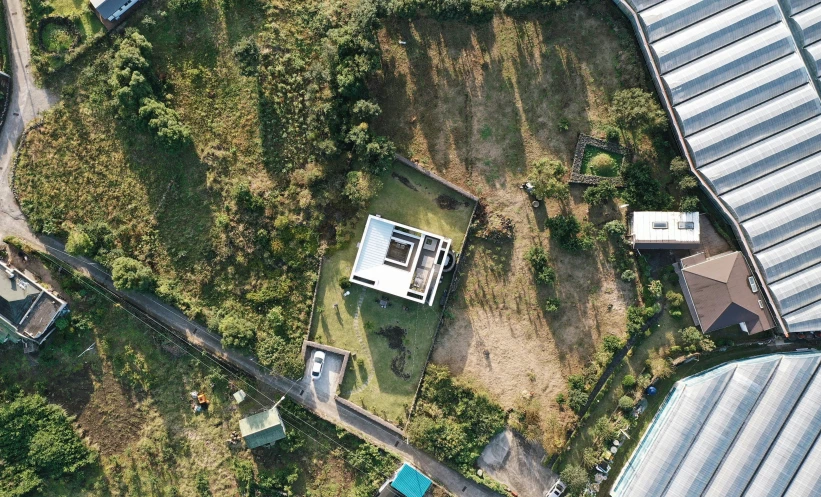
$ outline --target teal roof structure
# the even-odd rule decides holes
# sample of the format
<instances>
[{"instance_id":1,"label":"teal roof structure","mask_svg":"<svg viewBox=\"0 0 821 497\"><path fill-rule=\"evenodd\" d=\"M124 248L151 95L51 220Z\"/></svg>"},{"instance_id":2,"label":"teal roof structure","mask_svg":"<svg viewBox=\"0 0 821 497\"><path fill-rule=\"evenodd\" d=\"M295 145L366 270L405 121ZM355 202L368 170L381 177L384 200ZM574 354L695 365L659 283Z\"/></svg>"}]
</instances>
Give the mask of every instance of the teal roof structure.
<instances>
[{"instance_id":1,"label":"teal roof structure","mask_svg":"<svg viewBox=\"0 0 821 497\"><path fill-rule=\"evenodd\" d=\"M253 415L240 421L240 428L242 436L245 441L248 448L252 449L272 444L286 437L285 429L276 407L266 411Z\"/></svg>"},{"instance_id":2,"label":"teal roof structure","mask_svg":"<svg viewBox=\"0 0 821 497\"><path fill-rule=\"evenodd\" d=\"M393 482L391 482L391 487L402 494L405 497L423 497L426 493L431 485L431 480L416 469L405 462L398 472Z\"/></svg>"}]
</instances>

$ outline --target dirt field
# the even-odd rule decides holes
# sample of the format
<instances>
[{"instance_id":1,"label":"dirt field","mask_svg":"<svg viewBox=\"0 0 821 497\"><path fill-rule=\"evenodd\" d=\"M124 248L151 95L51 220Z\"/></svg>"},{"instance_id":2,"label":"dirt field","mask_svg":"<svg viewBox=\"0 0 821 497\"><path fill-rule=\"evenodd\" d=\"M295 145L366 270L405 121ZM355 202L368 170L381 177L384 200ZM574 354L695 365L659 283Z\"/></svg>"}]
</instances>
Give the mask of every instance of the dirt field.
<instances>
[{"instance_id":1,"label":"dirt field","mask_svg":"<svg viewBox=\"0 0 821 497\"><path fill-rule=\"evenodd\" d=\"M490 24L474 26L425 20L389 23L380 38L383 50L383 77L374 90L383 109L380 126L405 153L447 178L484 197L492 210L514 219L516 239L512 245L473 243L464 261L465 276L449 310L450 317L437 340L432 360L476 381L507 407L513 407L526 394L542 406L547 425L569 421L573 415L559 410L554 397L566 389L566 376L580 371L607 333L623 336L626 309L636 297L630 285L621 282L610 267L605 253L572 254L551 244L544 220L560 211L556 203L534 209L518 186L525 178L528 164L541 157L559 158L569 166L579 132L600 134L608 124L607 103L617 89L644 85L645 75L631 31L619 11L607 1L597 5L576 4L548 15L516 20L499 16ZM557 271L556 295L562 300L559 312L548 315L543 310L544 300L554 292L537 288L523 255L534 243L545 246ZM571 208L577 216L599 225L622 214L614 204L589 213L581 198L582 188L572 187ZM559 122L569 122L569 131L560 131Z\"/></svg>"}]
</instances>

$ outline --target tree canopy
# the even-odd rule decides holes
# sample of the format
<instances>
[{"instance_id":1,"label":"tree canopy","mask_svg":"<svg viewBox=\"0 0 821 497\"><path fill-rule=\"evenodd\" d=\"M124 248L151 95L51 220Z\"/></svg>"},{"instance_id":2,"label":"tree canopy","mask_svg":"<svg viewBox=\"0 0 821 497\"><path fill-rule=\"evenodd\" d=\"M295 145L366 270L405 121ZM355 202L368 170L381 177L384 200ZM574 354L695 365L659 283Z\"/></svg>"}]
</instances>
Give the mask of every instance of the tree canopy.
<instances>
[{"instance_id":1,"label":"tree canopy","mask_svg":"<svg viewBox=\"0 0 821 497\"><path fill-rule=\"evenodd\" d=\"M651 128L661 128L667 125L667 118L653 94L647 92L639 88L631 88L616 92L611 105L611 111L615 124L623 131L634 133L641 130Z\"/></svg>"},{"instance_id":2,"label":"tree canopy","mask_svg":"<svg viewBox=\"0 0 821 497\"><path fill-rule=\"evenodd\" d=\"M541 159L532 163L528 179L534 185L533 195L539 199L543 199L550 198L562 201L568 199L570 194L568 185L562 180L567 171L566 167L558 160Z\"/></svg>"},{"instance_id":3,"label":"tree canopy","mask_svg":"<svg viewBox=\"0 0 821 497\"><path fill-rule=\"evenodd\" d=\"M115 288L122 290L137 290L141 291L148 290L152 287L155 281L154 275L151 269L139 261L128 257L120 257L114 260L112 268L112 276Z\"/></svg>"}]
</instances>

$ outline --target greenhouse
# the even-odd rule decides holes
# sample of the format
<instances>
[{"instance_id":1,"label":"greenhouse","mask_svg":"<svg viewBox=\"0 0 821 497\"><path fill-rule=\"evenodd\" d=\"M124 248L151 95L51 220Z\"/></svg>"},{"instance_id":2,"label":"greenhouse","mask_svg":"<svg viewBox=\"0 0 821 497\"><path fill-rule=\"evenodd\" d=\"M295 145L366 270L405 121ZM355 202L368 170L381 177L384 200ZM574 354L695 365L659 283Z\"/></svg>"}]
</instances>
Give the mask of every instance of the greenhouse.
<instances>
[{"instance_id":1,"label":"greenhouse","mask_svg":"<svg viewBox=\"0 0 821 497\"><path fill-rule=\"evenodd\" d=\"M821 430L821 352L770 355L728 363L676 383L611 490L612 497L675 497L696 495L708 497L762 497L776 495L799 497L821 495L821 445L818 441Z\"/></svg>"},{"instance_id":2,"label":"greenhouse","mask_svg":"<svg viewBox=\"0 0 821 497\"><path fill-rule=\"evenodd\" d=\"M695 0L615 0L633 22L659 88L664 90L663 100L675 120L673 124L688 159L706 189L713 194L739 234L781 325L789 332L821 331L821 144L821 102L818 77L821 58L821 0Z\"/></svg>"}]
</instances>

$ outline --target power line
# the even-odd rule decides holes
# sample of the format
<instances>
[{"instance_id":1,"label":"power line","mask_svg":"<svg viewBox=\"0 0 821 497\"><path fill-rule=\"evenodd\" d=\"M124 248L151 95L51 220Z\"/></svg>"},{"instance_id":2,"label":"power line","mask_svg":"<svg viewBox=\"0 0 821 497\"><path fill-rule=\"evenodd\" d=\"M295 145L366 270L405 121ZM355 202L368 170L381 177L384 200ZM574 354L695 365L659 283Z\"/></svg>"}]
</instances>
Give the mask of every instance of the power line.
<instances>
[{"instance_id":1,"label":"power line","mask_svg":"<svg viewBox=\"0 0 821 497\"><path fill-rule=\"evenodd\" d=\"M81 276L76 278L85 286L112 303L119 304L120 297L106 287L91 279ZM354 454L351 450L343 446L321 431L280 405L279 409L283 410L293 422L297 421L310 428L350 455ZM206 352L208 359L230 375L266 399L274 405L275 401L235 373L226 368L219 360ZM124 306L119 305L125 312L165 339L174 342L169 337L141 318ZM202 351L146 313L140 311L149 319L165 329L181 342L199 352ZM181 350L226 381L229 380L226 376L210 367L199 357L198 357L181 346ZM49 254L40 252L53 263L62 269L70 271L62 262ZM330 449L327 445L323 444L295 426L292 427L325 449ZM343 457L343 461L364 476L368 475ZM266 407L259 400L249 395L249 397L261 407ZM117 301L100 291L97 287L101 288L115 297ZM263 369L273 373L273 369L268 369L254 361L254 364ZM285 378L292 383L291 387L285 395L289 393L297 383ZM92 285L88 284L87 280L91 281Z\"/></svg>"}]
</instances>

